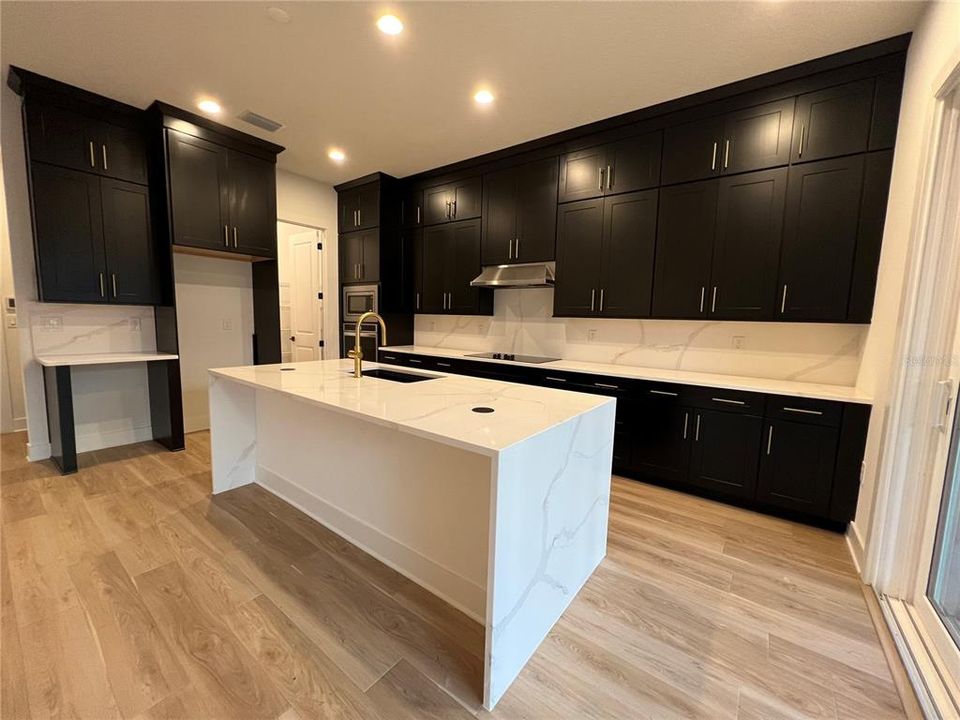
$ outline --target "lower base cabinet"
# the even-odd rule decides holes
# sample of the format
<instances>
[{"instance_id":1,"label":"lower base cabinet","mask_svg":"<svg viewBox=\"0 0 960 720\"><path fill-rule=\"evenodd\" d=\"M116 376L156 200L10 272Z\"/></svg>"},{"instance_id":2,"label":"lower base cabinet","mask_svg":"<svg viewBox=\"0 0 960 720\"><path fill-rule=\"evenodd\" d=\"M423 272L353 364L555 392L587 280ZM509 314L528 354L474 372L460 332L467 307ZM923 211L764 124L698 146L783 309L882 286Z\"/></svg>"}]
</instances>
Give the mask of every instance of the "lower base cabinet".
<instances>
[{"instance_id":1,"label":"lower base cabinet","mask_svg":"<svg viewBox=\"0 0 960 720\"><path fill-rule=\"evenodd\" d=\"M859 486L859 467L862 460L870 408L864 405L685 386L445 357L380 351L379 362L616 397L617 401L612 468L616 474L709 496L755 509L841 530L854 515Z\"/></svg>"}]
</instances>

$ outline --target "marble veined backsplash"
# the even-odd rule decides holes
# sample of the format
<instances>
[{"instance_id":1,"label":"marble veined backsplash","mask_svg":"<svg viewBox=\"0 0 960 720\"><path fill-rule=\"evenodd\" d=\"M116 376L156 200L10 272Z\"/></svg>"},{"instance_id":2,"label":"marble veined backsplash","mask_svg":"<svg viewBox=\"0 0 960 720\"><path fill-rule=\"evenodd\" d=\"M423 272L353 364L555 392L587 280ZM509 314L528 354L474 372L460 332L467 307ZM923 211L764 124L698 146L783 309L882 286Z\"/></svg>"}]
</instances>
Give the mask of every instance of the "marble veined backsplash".
<instances>
[{"instance_id":1,"label":"marble veined backsplash","mask_svg":"<svg viewBox=\"0 0 960 720\"><path fill-rule=\"evenodd\" d=\"M695 371L843 385L855 385L867 325L648 320L552 318L553 289L496 290L493 317L417 315L415 323L415 345L475 351L497 351L549 356L570 360Z\"/></svg>"},{"instance_id":2,"label":"marble veined backsplash","mask_svg":"<svg viewBox=\"0 0 960 720\"><path fill-rule=\"evenodd\" d=\"M134 306L32 303L28 323L35 355L52 354L79 354L151 351L156 350L155 320L153 307Z\"/></svg>"}]
</instances>

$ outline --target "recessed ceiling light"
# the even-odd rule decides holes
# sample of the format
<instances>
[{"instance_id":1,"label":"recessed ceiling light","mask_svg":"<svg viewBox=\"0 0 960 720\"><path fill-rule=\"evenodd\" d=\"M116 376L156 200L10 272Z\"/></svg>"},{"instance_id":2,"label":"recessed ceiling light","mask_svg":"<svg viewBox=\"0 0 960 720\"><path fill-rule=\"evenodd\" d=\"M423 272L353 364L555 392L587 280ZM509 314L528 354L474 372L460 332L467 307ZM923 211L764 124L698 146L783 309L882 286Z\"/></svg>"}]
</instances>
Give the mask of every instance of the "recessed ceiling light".
<instances>
[{"instance_id":1,"label":"recessed ceiling light","mask_svg":"<svg viewBox=\"0 0 960 720\"><path fill-rule=\"evenodd\" d=\"M332 160L339 163L344 161L346 158L345 152L337 148L333 148L328 151L328 157Z\"/></svg>"},{"instance_id":2,"label":"recessed ceiling light","mask_svg":"<svg viewBox=\"0 0 960 720\"><path fill-rule=\"evenodd\" d=\"M214 114L221 112L221 105L214 100L206 99L199 102L198 106L201 111Z\"/></svg>"},{"instance_id":3,"label":"recessed ceiling light","mask_svg":"<svg viewBox=\"0 0 960 720\"><path fill-rule=\"evenodd\" d=\"M268 7L267 13L270 18L278 23L284 24L289 23L290 19L289 13L281 8L277 7Z\"/></svg>"},{"instance_id":4,"label":"recessed ceiling light","mask_svg":"<svg viewBox=\"0 0 960 720\"><path fill-rule=\"evenodd\" d=\"M474 95L474 99L477 103L486 105L492 103L494 99L492 92L486 89L477 91Z\"/></svg>"},{"instance_id":5,"label":"recessed ceiling light","mask_svg":"<svg viewBox=\"0 0 960 720\"><path fill-rule=\"evenodd\" d=\"M384 33L390 35L396 35L402 32L404 27L402 21L394 15L387 14L380 17L376 23L379 30Z\"/></svg>"}]
</instances>

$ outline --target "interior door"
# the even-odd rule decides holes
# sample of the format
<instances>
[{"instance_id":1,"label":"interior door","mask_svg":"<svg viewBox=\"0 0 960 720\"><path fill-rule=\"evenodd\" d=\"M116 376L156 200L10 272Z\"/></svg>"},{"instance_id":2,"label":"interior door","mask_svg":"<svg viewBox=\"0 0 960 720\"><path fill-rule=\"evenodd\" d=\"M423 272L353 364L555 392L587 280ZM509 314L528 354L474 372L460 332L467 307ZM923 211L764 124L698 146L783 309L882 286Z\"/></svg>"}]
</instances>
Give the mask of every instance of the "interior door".
<instances>
[{"instance_id":1,"label":"interior door","mask_svg":"<svg viewBox=\"0 0 960 720\"><path fill-rule=\"evenodd\" d=\"M718 179L718 212L712 264L710 298L710 316L725 319L760 320L773 318L788 168L780 168Z\"/></svg>"},{"instance_id":2,"label":"interior door","mask_svg":"<svg viewBox=\"0 0 960 720\"><path fill-rule=\"evenodd\" d=\"M169 177L173 240L174 244L203 248L223 250L229 249L232 242L229 229L230 207L230 190L227 174L227 150L219 145L176 131L167 129Z\"/></svg>"},{"instance_id":3,"label":"interior door","mask_svg":"<svg viewBox=\"0 0 960 720\"><path fill-rule=\"evenodd\" d=\"M600 294L597 307L599 314L614 317L649 317L650 313L657 221L658 189L607 197L604 201L604 226L601 255Z\"/></svg>"},{"instance_id":4,"label":"interior door","mask_svg":"<svg viewBox=\"0 0 960 720\"><path fill-rule=\"evenodd\" d=\"M231 191L230 216L232 250L260 257L277 257L276 222L277 221L275 168L274 164L251 155L230 150L228 157L228 162Z\"/></svg>"},{"instance_id":5,"label":"interior door","mask_svg":"<svg viewBox=\"0 0 960 720\"><path fill-rule=\"evenodd\" d=\"M596 314L599 291L604 212L604 199L598 198L559 205L558 209L557 232L557 272L554 296L554 315L559 316L591 316Z\"/></svg>"},{"instance_id":6,"label":"interior door","mask_svg":"<svg viewBox=\"0 0 960 720\"><path fill-rule=\"evenodd\" d=\"M321 312L322 302L319 298L321 291L321 252L318 248L319 234L317 230L311 229L289 235L291 330L292 344L291 355L294 362L317 360L321 358L320 343L322 337L321 322Z\"/></svg>"},{"instance_id":7,"label":"interior door","mask_svg":"<svg viewBox=\"0 0 960 720\"><path fill-rule=\"evenodd\" d=\"M112 302L127 304L159 304L160 292L156 253L153 242L148 188L143 185L103 177L100 182L103 223L103 232L108 278L108 294Z\"/></svg>"}]
</instances>

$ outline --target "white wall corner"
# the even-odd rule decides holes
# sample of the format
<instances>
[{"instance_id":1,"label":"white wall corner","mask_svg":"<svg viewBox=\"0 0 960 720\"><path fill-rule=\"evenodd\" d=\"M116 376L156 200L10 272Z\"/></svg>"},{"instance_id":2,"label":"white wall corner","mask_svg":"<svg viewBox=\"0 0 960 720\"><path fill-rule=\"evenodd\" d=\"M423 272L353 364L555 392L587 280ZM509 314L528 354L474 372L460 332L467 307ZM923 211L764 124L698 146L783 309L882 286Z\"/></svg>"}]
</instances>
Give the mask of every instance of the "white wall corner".
<instances>
[{"instance_id":1,"label":"white wall corner","mask_svg":"<svg viewBox=\"0 0 960 720\"><path fill-rule=\"evenodd\" d=\"M856 569L858 576L863 580L863 571L865 556L865 546L856 522L849 522L845 536L848 548Z\"/></svg>"}]
</instances>

